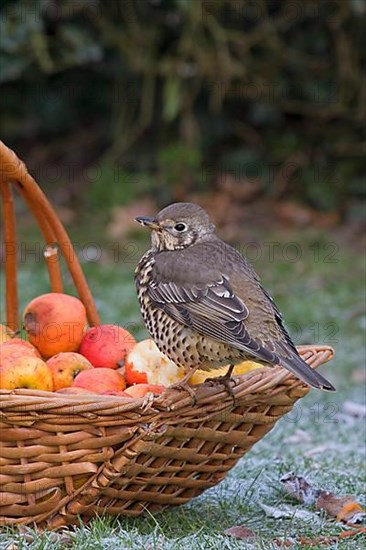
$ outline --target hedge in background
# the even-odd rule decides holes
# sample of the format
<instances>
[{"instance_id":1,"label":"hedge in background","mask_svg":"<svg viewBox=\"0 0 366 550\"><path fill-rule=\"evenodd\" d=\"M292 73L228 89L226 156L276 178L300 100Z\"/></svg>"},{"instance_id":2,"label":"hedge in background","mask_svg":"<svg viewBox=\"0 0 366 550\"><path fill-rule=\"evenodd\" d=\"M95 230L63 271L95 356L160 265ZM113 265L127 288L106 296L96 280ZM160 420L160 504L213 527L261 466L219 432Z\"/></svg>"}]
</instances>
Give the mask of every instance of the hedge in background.
<instances>
[{"instance_id":1,"label":"hedge in background","mask_svg":"<svg viewBox=\"0 0 366 550\"><path fill-rule=\"evenodd\" d=\"M204 189L216 182L221 173L230 173L238 181L260 181L260 193L275 197L291 194L320 209L343 209L348 198L358 199L363 194L365 139L362 133L365 99L365 76L361 68L365 61L363 30L366 7L361 0L327 0L302 2L298 0L109 0L18 0L3 3L0 20L0 50L2 101L0 107L3 139L22 152L37 144L45 147L48 154L63 158L70 165L87 166L99 159L111 166L121 165L131 172L158 172L159 177L172 186L179 178L185 182L185 189L198 184ZM75 144L73 155L70 159L70 145Z\"/></svg>"}]
</instances>

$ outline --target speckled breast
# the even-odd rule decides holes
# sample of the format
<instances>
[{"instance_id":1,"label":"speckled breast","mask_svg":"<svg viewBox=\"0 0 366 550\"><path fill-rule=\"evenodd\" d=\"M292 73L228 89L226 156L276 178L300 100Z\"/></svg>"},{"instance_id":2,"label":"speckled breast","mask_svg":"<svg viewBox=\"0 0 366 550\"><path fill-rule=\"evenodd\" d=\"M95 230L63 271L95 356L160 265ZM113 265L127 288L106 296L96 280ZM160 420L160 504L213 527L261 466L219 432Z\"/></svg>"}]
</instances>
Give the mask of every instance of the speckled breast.
<instances>
[{"instance_id":1,"label":"speckled breast","mask_svg":"<svg viewBox=\"0 0 366 550\"><path fill-rule=\"evenodd\" d=\"M243 353L225 344L201 335L171 318L162 308L156 306L149 297L148 288L151 278L151 274L154 263L154 256L150 249L142 258L135 272L135 279L139 303L145 326L158 347L167 357L186 371L199 364L201 369L209 370L221 366L241 361L246 357Z\"/></svg>"}]
</instances>

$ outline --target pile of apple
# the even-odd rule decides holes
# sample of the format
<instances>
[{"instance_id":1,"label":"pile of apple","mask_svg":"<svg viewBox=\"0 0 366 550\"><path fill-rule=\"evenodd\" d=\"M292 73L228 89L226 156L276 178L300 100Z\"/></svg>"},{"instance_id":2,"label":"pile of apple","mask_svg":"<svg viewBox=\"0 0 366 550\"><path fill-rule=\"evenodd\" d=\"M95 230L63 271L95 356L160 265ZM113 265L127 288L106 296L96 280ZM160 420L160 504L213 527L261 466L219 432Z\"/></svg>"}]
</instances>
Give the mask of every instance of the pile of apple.
<instances>
[{"instance_id":1,"label":"pile of apple","mask_svg":"<svg viewBox=\"0 0 366 550\"><path fill-rule=\"evenodd\" d=\"M133 336L125 329L117 325L106 324L95 327L88 327L85 307L81 301L75 297L61 293L48 293L35 298L26 306L23 316L23 322L27 335L27 341L17 337L5 326L0 324L0 389L11 389L24 388L73 394L91 393L122 396L130 398L143 397L149 392L160 394L168 386L177 382L184 376L184 372L159 351L154 342L149 339L137 343ZM225 372L225 368L212 373L197 371L191 378L192 384L202 383L208 376L218 376ZM260 366L255 363L246 362L235 367L235 373L239 374Z\"/></svg>"},{"instance_id":2,"label":"pile of apple","mask_svg":"<svg viewBox=\"0 0 366 550\"><path fill-rule=\"evenodd\" d=\"M151 391L160 394L168 383L169 373L164 377L165 368L159 375L158 363L162 357L154 343L149 340L137 344L133 336L125 329L117 325L101 325L97 327L88 327L85 307L78 298L63 293L49 293L37 297L26 306L23 316L23 322L27 335L27 340L15 337L4 325L0 325L0 389L8 389L25 388L66 393L92 393L140 397ZM172 371L171 382L176 381L179 370L176 366L168 361L166 371ZM143 364L148 368L152 366L151 373L141 371Z\"/></svg>"}]
</instances>

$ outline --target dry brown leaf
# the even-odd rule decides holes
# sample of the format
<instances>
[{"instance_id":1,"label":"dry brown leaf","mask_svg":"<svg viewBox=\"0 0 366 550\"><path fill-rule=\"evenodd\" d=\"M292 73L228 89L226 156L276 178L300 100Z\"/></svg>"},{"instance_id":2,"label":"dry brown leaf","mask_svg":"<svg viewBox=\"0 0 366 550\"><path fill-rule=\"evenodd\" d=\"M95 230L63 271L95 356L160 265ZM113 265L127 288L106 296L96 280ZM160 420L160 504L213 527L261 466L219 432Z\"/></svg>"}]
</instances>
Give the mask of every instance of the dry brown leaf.
<instances>
[{"instance_id":1,"label":"dry brown leaf","mask_svg":"<svg viewBox=\"0 0 366 550\"><path fill-rule=\"evenodd\" d=\"M274 545L280 548L293 548L296 542L295 540L290 538L284 539L276 539L278 538L274 539L273 540Z\"/></svg>"},{"instance_id":2,"label":"dry brown leaf","mask_svg":"<svg viewBox=\"0 0 366 550\"><path fill-rule=\"evenodd\" d=\"M316 501L316 506L317 510L322 510L326 511L328 515L336 519L337 522L350 523L354 524L359 523L366 518L366 512L355 500L353 496L347 495L339 497L335 496L333 493L326 491L321 491Z\"/></svg>"},{"instance_id":3,"label":"dry brown leaf","mask_svg":"<svg viewBox=\"0 0 366 550\"><path fill-rule=\"evenodd\" d=\"M322 545L328 546L334 544L343 539L353 537L366 533L366 528L362 527L354 530L350 530L344 531L338 535L330 536L322 536L311 538L301 537L299 542L302 546L311 547Z\"/></svg>"},{"instance_id":4,"label":"dry brown leaf","mask_svg":"<svg viewBox=\"0 0 366 550\"><path fill-rule=\"evenodd\" d=\"M366 528L364 527L360 527L354 530L350 530L344 531L338 535L338 538L341 539L357 536L361 534L366 534Z\"/></svg>"},{"instance_id":5,"label":"dry brown leaf","mask_svg":"<svg viewBox=\"0 0 366 550\"><path fill-rule=\"evenodd\" d=\"M295 475L292 471L279 478L284 487L287 492L301 503L308 505L313 505L319 492L316 488L315 488L302 476Z\"/></svg>"},{"instance_id":6,"label":"dry brown leaf","mask_svg":"<svg viewBox=\"0 0 366 550\"><path fill-rule=\"evenodd\" d=\"M224 531L224 534L235 538L243 540L247 539L251 539L255 538L256 534L250 529L247 527L243 525L239 526L234 526L229 528Z\"/></svg>"},{"instance_id":7,"label":"dry brown leaf","mask_svg":"<svg viewBox=\"0 0 366 550\"><path fill-rule=\"evenodd\" d=\"M311 538L305 537L301 537L299 541L301 546L305 546L308 548L322 546L328 546L337 542L337 536L320 536Z\"/></svg>"}]
</instances>

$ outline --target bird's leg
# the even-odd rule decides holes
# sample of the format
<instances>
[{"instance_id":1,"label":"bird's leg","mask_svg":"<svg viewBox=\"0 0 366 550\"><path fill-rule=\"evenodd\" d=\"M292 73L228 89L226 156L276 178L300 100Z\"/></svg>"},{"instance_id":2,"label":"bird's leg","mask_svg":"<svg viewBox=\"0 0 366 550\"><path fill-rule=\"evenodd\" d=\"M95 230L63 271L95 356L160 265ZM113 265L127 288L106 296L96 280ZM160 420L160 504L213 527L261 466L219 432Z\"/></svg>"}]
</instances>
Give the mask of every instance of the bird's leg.
<instances>
[{"instance_id":1,"label":"bird's leg","mask_svg":"<svg viewBox=\"0 0 366 550\"><path fill-rule=\"evenodd\" d=\"M235 398L231 384L231 378L232 372L234 368L234 364L230 364L228 369L225 375L212 378L208 378L204 381L213 384L223 384L225 387L229 395L230 395L233 399L235 403Z\"/></svg>"},{"instance_id":2,"label":"bird's leg","mask_svg":"<svg viewBox=\"0 0 366 550\"><path fill-rule=\"evenodd\" d=\"M197 365L189 370L183 378L178 382L169 386L172 388L182 389L188 393L192 399L192 406L195 406L196 402L195 392L189 384L190 379L194 373L194 372L200 368L200 365Z\"/></svg>"}]
</instances>

